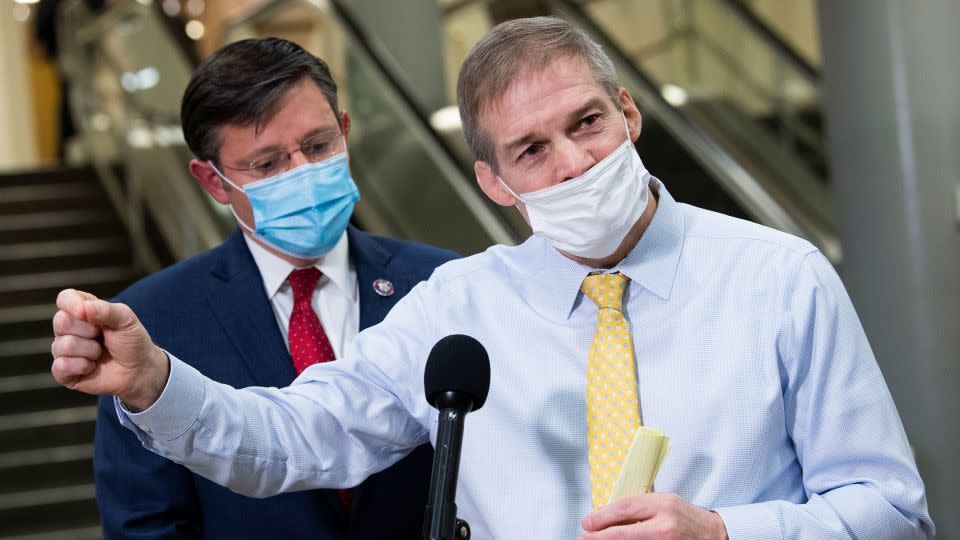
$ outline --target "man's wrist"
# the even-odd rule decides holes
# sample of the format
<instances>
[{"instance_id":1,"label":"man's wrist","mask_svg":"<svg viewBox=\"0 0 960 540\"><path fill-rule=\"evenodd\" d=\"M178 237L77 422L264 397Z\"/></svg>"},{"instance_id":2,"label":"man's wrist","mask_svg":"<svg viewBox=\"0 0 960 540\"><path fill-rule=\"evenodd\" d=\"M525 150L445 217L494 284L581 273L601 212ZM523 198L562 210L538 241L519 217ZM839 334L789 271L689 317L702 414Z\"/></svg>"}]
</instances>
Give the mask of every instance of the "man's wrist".
<instances>
[{"instance_id":1,"label":"man's wrist","mask_svg":"<svg viewBox=\"0 0 960 540\"><path fill-rule=\"evenodd\" d=\"M137 413L146 410L158 400L167 384L170 372L170 361L165 351L153 345L149 360L145 364L144 373L140 376L129 394L124 396L118 396L125 407L132 413Z\"/></svg>"},{"instance_id":2,"label":"man's wrist","mask_svg":"<svg viewBox=\"0 0 960 540\"><path fill-rule=\"evenodd\" d=\"M711 510L710 513L714 519L714 533L712 537L718 540L729 540L729 537L726 528L725 524L721 516L716 512Z\"/></svg>"}]
</instances>

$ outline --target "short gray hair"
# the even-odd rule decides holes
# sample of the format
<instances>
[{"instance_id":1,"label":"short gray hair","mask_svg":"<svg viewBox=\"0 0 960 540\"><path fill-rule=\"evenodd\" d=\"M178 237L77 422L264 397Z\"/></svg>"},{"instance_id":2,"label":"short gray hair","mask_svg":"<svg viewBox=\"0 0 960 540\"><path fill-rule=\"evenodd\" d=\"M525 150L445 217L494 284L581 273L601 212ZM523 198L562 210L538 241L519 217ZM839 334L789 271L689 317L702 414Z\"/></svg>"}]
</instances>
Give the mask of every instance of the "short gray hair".
<instances>
[{"instance_id":1,"label":"short gray hair","mask_svg":"<svg viewBox=\"0 0 960 540\"><path fill-rule=\"evenodd\" d=\"M617 105L620 87L613 64L602 48L585 33L561 19L553 17L535 17L507 21L493 27L472 49L460 70L457 86L457 101L466 141L476 159L497 168L494 148L489 136L479 125L479 116L504 94L517 77L529 71L542 69L557 58L568 56L583 59L591 70L596 81Z\"/></svg>"}]
</instances>

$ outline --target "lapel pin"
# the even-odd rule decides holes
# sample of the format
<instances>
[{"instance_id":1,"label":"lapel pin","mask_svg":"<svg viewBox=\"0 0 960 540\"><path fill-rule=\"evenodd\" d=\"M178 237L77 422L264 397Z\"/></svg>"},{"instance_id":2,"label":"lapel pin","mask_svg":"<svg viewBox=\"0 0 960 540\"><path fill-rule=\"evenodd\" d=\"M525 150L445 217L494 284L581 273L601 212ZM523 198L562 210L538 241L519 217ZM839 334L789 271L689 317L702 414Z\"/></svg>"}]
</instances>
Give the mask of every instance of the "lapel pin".
<instances>
[{"instance_id":1,"label":"lapel pin","mask_svg":"<svg viewBox=\"0 0 960 540\"><path fill-rule=\"evenodd\" d=\"M394 285L390 281L383 279L376 279L373 283L373 288L376 294L385 297L392 296L395 291Z\"/></svg>"}]
</instances>

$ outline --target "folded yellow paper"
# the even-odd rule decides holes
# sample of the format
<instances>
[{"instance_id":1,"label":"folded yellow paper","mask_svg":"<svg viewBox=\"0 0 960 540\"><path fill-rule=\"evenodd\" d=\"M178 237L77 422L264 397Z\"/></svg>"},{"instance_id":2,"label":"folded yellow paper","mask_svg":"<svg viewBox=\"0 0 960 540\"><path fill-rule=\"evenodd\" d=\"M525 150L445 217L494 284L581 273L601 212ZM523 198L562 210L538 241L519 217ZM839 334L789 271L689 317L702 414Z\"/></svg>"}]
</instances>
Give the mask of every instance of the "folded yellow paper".
<instances>
[{"instance_id":1,"label":"folded yellow paper","mask_svg":"<svg viewBox=\"0 0 960 540\"><path fill-rule=\"evenodd\" d=\"M640 426L636 433L622 465L620 472L614 484L607 504L623 498L643 494L650 492L659 469L669 449L669 440L661 430Z\"/></svg>"}]
</instances>

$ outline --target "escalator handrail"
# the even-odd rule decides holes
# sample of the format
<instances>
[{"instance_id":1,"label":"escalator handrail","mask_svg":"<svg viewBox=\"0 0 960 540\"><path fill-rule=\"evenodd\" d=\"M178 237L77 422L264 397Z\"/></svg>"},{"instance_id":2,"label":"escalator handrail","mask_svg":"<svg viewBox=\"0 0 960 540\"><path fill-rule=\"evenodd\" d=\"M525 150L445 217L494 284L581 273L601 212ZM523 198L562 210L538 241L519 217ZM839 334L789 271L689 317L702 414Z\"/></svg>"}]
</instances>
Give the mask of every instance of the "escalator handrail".
<instances>
[{"instance_id":1,"label":"escalator handrail","mask_svg":"<svg viewBox=\"0 0 960 540\"><path fill-rule=\"evenodd\" d=\"M812 86L820 88L822 77L820 70L803 57L793 46L788 43L766 23L762 20L741 0L720 0L720 4L725 7L743 23L756 37L762 41L780 57L788 63L808 81Z\"/></svg>"},{"instance_id":2,"label":"escalator handrail","mask_svg":"<svg viewBox=\"0 0 960 540\"><path fill-rule=\"evenodd\" d=\"M654 82L634 65L627 54L596 24L574 0L551 0L555 11L592 35L601 45L617 66L619 73L632 81L639 92L633 96L640 103L645 111L657 119L718 181L738 203L742 205L753 218L766 225L809 239L836 265L840 262L842 255L838 236L832 223L815 223L810 220L793 216L785 206L773 198L757 179L684 114L665 100Z\"/></svg>"},{"instance_id":3,"label":"escalator handrail","mask_svg":"<svg viewBox=\"0 0 960 540\"><path fill-rule=\"evenodd\" d=\"M390 65L389 54L377 48L362 29L353 16L338 0L332 0L321 5L314 0L270 0L246 14L225 24L222 36L230 36L236 28L247 26L270 16L274 11L294 2L304 3L332 16L351 44L351 51L362 56L373 67L373 71L381 80L402 106L398 111L413 128L413 132L424 144L425 149L441 172L443 177L479 222L483 229L496 244L513 245L519 240L494 209L491 202L480 191L476 183L471 180L472 171L467 172L455 153L429 123L428 115L399 81L395 73L399 72L397 67Z\"/></svg>"},{"instance_id":4,"label":"escalator handrail","mask_svg":"<svg viewBox=\"0 0 960 540\"><path fill-rule=\"evenodd\" d=\"M106 10L85 21L68 20L69 24L80 24L71 35L75 41L72 45L76 50L70 54L73 63L83 64L66 71L76 77L89 77L93 70L85 61L84 55L78 53L82 50L96 50L99 58L112 72L119 73L125 71L120 61L113 57L109 49L100 45L101 38L118 23L132 16L158 17L168 42L175 42L175 37L169 33L173 30L161 20L166 18L165 14L139 2L117 2ZM147 271L158 270L161 265L157 254L143 241L144 211L153 212L153 205L137 186L137 180L133 178L123 179L114 172L111 163L105 163L96 158L96 152L90 152L94 159L94 167L122 222L136 240L134 248L141 263ZM190 222L194 235L201 240L202 248L209 248L219 243L225 237L227 229L218 226L219 219L208 198L198 191L191 189L194 183L185 170L178 178L165 178L171 188L183 202L184 197L194 198L201 203L193 207L210 208L210 221L195 216ZM179 127L179 114L152 109L124 92L120 94L123 108L144 121L152 132L160 128ZM173 240L160 230L170 252L176 255L179 251ZM89 128L86 118L74 118L75 122L86 132ZM71 2L65 6L65 10L75 9L75 5L82 2ZM188 67L195 64L187 54L185 58ZM126 141L118 141L118 146L124 149ZM184 54L183 48L176 46L177 53ZM157 148L165 148L167 144L160 144ZM130 159L121 154L121 160Z\"/></svg>"}]
</instances>

